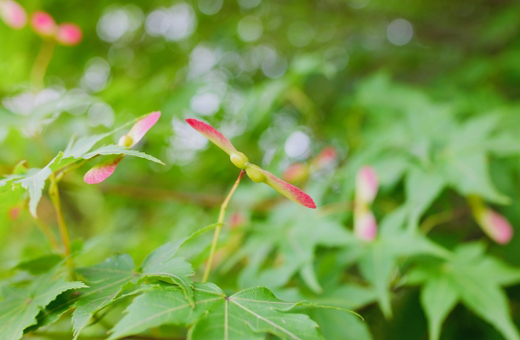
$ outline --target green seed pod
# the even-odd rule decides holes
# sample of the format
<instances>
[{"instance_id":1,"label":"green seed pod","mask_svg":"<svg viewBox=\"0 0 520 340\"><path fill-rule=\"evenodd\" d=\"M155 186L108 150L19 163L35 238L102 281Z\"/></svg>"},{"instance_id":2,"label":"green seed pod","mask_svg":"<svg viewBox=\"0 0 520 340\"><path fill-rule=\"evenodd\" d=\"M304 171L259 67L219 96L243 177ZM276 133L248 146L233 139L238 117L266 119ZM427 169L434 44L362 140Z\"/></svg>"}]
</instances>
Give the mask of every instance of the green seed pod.
<instances>
[{"instance_id":1,"label":"green seed pod","mask_svg":"<svg viewBox=\"0 0 520 340\"><path fill-rule=\"evenodd\" d=\"M264 182L266 178L261 169L257 166L253 164L249 164L246 168L245 170L249 178L253 181L258 183L259 182Z\"/></svg>"},{"instance_id":2,"label":"green seed pod","mask_svg":"<svg viewBox=\"0 0 520 340\"><path fill-rule=\"evenodd\" d=\"M231 162L236 166L241 169L245 169L249 161L247 156L243 153L238 151L231 154L230 157Z\"/></svg>"},{"instance_id":3,"label":"green seed pod","mask_svg":"<svg viewBox=\"0 0 520 340\"><path fill-rule=\"evenodd\" d=\"M131 147L133 143L133 138L128 135L124 135L119 139L118 144L120 146L127 147Z\"/></svg>"}]
</instances>

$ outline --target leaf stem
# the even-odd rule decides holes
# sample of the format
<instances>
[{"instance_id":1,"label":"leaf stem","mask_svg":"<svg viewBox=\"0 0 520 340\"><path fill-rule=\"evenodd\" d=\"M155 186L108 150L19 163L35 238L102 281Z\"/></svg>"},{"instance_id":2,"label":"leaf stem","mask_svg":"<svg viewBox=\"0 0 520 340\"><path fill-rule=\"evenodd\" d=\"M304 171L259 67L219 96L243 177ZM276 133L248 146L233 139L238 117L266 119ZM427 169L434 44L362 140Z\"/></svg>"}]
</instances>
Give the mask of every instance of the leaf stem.
<instances>
[{"instance_id":1,"label":"leaf stem","mask_svg":"<svg viewBox=\"0 0 520 340\"><path fill-rule=\"evenodd\" d=\"M433 228L437 226L463 217L468 213L468 209L460 209L456 210L453 210L440 212L432 215L425 219L421 224L419 228L423 234L429 233Z\"/></svg>"},{"instance_id":2,"label":"leaf stem","mask_svg":"<svg viewBox=\"0 0 520 340\"><path fill-rule=\"evenodd\" d=\"M358 313L354 311L348 309L335 306L321 305L322 304L312 303L308 303L304 301L300 301L302 302L297 302L296 305L315 308L328 309L342 311L350 313L358 317L363 321L365 321L365 319Z\"/></svg>"},{"instance_id":3,"label":"leaf stem","mask_svg":"<svg viewBox=\"0 0 520 340\"><path fill-rule=\"evenodd\" d=\"M57 184L58 182L54 174L53 173L50 177L49 195L54 206L58 223L60 234L61 240L65 251L65 255L67 258L67 265L71 268L73 267L71 258L70 257L71 253L70 246L70 240L68 230L63 215L60 198L58 186Z\"/></svg>"},{"instance_id":4,"label":"leaf stem","mask_svg":"<svg viewBox=\"0 0 520 340\"><path fill-rule=\"evenodd\" d=\"M35 223L40 230L47 238L51 244L56 250L61 252L61 248L60 245L55 237L52 232L48 225L41 220L37 218L34 218Z\"/></svg>"},{"instance_id":5,"label":"leaf stem","mask_svg":"<svg viewBox=\"0 0 520 340\"><path fill-rule=\"evenodd\" d=\"M202 282L207 282L209 275L212 266L220 232L222 228L224 221L226 211L230 200L233 194L237 188L244 173L242 169L238 177L230 191L223 202L220 211L211 247L210 252L202 280Z\"/></svg>"},{"instance_id":6,"label":"leaf stem","mask_svg":"<svg viewBox=\"0 0 520 340\"><path fill-rule=\"evenodd\" d=\"M62 177L68 173L77 169L81 167L89 161L95 158L96 157L91 157L93 158L82 160L84 161L74 163L69 166L66 166L64 167L57 173L56 178L57 181L61 180Z\"/></svg>"},{"instance_id":7,"label":"leaf stem","mask_svg":"<svg viewBox=\"0 0 520 340\"><path fill-rule=\"evenodd\" d=\"M35 60L31 73L31 81L33 85L40 89L44 87L44 78L49 64L52 58L56 44L54 40L50 39L45 39Z\"/></svg>"}]
</instances>

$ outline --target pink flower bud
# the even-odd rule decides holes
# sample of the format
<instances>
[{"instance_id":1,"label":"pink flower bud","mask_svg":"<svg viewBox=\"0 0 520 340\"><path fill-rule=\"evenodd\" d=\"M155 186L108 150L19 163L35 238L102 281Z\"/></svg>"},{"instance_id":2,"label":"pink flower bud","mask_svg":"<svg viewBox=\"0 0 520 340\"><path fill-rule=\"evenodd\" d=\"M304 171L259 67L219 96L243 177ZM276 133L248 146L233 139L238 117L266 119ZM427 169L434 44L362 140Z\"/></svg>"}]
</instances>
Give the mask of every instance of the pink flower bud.
<instances>
[{"instance_id":1,"label":"pink flower bud","mask_svg":"<svg viewBox=\"0 0 520 340\"><path fill-rule=\"evenodd\" d=\"M354 234L359 238L365 240L370 241L375 239L377 235L377 222L371 210L365 209L356 212L354 219Z\"/></svg>"},{"instance_id":2,"label":"pink flower bud","mask_svg":"<svg viewBox=\"0 0 520 340\"><path fill-rule=\"evenodd\" d=\"M308 166L302 163L294 163L289 166L285 171L282 176L282 178L286 181L290 183L296 183L301 182L308 178L309 174L309 170Z\"/></svg>"},{"instance_id":3,"label":"pink flower bud","mask_svg":"<svg viewBox=\"0 0 520 340\"><path fill-rule=\"evenodd\" d=\"M325 148L311 161L311 165L313 168L313 170L318 171L332 164L336 161L337 157L337 152L335 148L331 146Z\"/></svg>"},{"instance_id":4,"label":"pink flower bud","mask_svg":"<svg viewBox=\"0 0 520 340\"><path fill-rule=\"evenodd\" d=\"M505 244L509 242L513 235L513 229L508 220L498 213L488 207L482 199L481 197L474 195L467 196L474 218L481 228L491 239L500 244Z\"/></svg>"},{"instance_id":5,"label":"pink flower bud","mask_svg":"<svg viewBox=\"0 0 520 340\"><path fill-rule=\"evenodd\" d=\"M140 119L136 122L128 133L120 138L118 145L129 148L133 146L140 141L150 128L157 122L161 115L161 112L153 112ZM84 176L84 181L89 184L96 184L101 182L111 176L120 162L124 157L124 155L116 155L114 156L108 157L103 161L89 170Z\"/></svg>"},{"instance_id":6,"label":"pink flower bud","mask_svg":"<svg viewBox=\"0 0 520 340\"><path fill-rule=\"evenodd\" d=\"M247 221L247 220L243 213L237 212L231 216L229 224L231 229L232 229L245 225L245 224Z\"/></svg>"},{"instance_id":7,"label":"pink flower bud","mask_svg":"<svg viewBox=\"0 0 520 340\"><path fill-rule=\"evenodd\" d=\"M144 136L151 127L157 122L161 115L161 112L152 112L145 117L136 122L128 133L127 136L129 137L130 145L124 145L127 146L133 146L139 142Z\"/></svg>"},{"instance_id":8,"label":"pink flower bud","mask_svg":"<svg viewBox=\"0 0 520 340\"><path fill-rule=\"evenodd\" d=\"M237 152L236 148L232 144L225 136L210 125L199 120L191 118L186 119L186 121L190 126L203 135L213 143L230 155Z\"/></svg>"},{"instance_id":9,"label":"pink flower bud","mask_svg":"<svg viewBox=\"0 0 520 340\"><path fill-rule=\"evenodd\" d=\"M508 220L498 213L487 207L486 209L477 214L476 218L478 223L484 232L492 239L496 242L500 244L505 244L509 243L513 235L513 229L511 225Z\"/></svg>"},{"instance_id":10,"label":"pink flower bud","mask_svg":"<svg viewBox=\"0 0 520 340\"><path fill-rule=\"evenodd\" d=\"M64 45L71 46L79 44L83 37L82 32L80 27L74 24L69 23L65 23L58 26L56 34L56 40L60 43Z\"/></svg>"},{"instance_id":11,"label":"pink flower bud","mask_svg":"<svg viewBox=\"0 0 520 340\"><path fill-rule=\"evenodd\" d=\"M249 178L255 182L262 182L270 186L283 195L295 202L309 208L316 209L315 203L311 197L293 185L278 178L271 173L255 165L248 162L246 155L237 151L230 141L221 133L208 124L193 118L190 118L185 121L192 127L207 138L216 145L231 156L231 161L237 166L244 169Z\"/></svg>"},{"instance_id":12,"label":"pink flower bud","mask_svg":"<svg viewBox=\"0 0 520 340\"><path fill-rule=\"evenodd\" d=\"M56 22L51 15L44 11L37 11L31 14L31 19L30 24L35 33L42 36L47 37L51 37L55 35L57 28Z\"/></svg>"},{"instance_id":13,"label":"pink flower bud","mask_svg":"<svg viewBox=\"0 0 520 340\"><path fill-rule=\"evenodd\" d=\"M311 209L315 209L316 205L312 198L308 195L295 186L280 179L271 173L258 167L265 177L264 182L280 193L293 201ZM248 172L249 177L254 180L249 174ZM250 169L247 167L246 171Z\"/></svg>"},{"instance_id":14,"label":"pink flower bud","mask_svg":"<svg viewBox=\"0 0 520 340\"><path fill-rule=\"evenodd\" d=\"M27 15L25 9L18 3L14 1L10 0L0 1L0 18L10 27L14 29L20 29L26 26L27 20Z\"/></svg>"},{"instance_id":15,"label":"pink flower bud","mask_svg":"<svg viewBox=\"0 0 520 340\"><path fill-rule=\"evenodd\" d=\"M110 158L106 161L99 164L90 169L84 176L84 181L88 184L95 184L99 183L103 181L113 174L113 173L120 162L124 157L124 155L120 156L114 156Z\"/></svg>"},{"instance_id":16,"label":"pink flower bud","mask_svg":"<svg viewBox=\"0 0 520 340\"><path fill-rule=\"evenodd\" d=\"M9 214L10 221L11 220L15 220L19 217L22 210L22 207L18 205L19 206L15 206L10 209L8 214Z\"/></svg>"},{"instance_id":17,"label":"pink flower bud","mask_svg":"<svg viewBox=\"0 0 520 340\"><path fill-rule=\"evenodd\" d=\"M359 169L356 178L356 202L361 203L368 204L372 203L378 191L379 185L377 175L374 169L370 166L364 166Z\"/></svg>"}]
</instances>

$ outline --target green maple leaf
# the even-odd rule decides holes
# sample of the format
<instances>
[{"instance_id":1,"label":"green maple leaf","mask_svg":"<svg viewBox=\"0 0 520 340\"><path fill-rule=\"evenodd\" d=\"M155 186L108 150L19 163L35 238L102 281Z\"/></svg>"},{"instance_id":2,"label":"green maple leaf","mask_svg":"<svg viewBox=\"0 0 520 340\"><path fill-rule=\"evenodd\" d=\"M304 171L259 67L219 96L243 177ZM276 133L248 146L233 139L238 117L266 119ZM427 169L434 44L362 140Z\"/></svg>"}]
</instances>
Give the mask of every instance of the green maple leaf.
<instances>
[{"instance_id":1,"label":"green maple leaf","mask_svg":"<svg viewBox=\"0 0 520 340\"><path fill-rule=\"evenodd\" d=\"M98 265L90 267L77 269L77 271L85 280L89 287L81 292L81 295L75 304L76 310L74 311L72 320L75 339L84 327L88 325L93 315L98 311L113 302L122 290L122 287L133 280L136 276L134 272L134 263L132 259L128 254L124 255L118 255L110 258Z\"/></svg>"},{"instance_id":2,"label":"green maple leaf","mask_svg":"<svg viewBox=\"0 0 520 340\"><path fill-rule=\"evenodd\" d=\"M440 338L440 334L442 323L449 313L455 306L459 302L460 296L456 290L452 289L448 280L445 276L439 275L439 277L433 278L426 282L421 293L421 302L428 320L429 336L431 340L435 340Z\"/></svg>"},{"instance_id":3,"label":"green maple leaf","mask_svg":"<svg viewBox=\"0 0 520 340\"><path fill-rule=\"evenodd\" d=\"M131 305L127 308L125 317L111 330L111 335L109 339L115 339L128 335L142 332L149 328L159 326L163 324L173 324L188 325L193 323L212 307L223 299L223 292L216 286L209 283L194 283L195 303L193 307L186 299L181 289L175 286L157 286L134 299Z\"/></svg>"},{"instance_id":4,"label":"green maple leaf","mask_svg":"<svg viewBox=\"0 0 520 340\"><path fill-rule=\"evenodd\" d=\"M82 282L68 282L63 279L54 279L54 271L36 278L30 285L23 287L7 286L2 289L2 295L5 299L0 302L0 339L13 340L22 338L24 329L37 323L36 315L43 309L60 294L68 290L86 287Z\"/></svg>"},{"instance_id":5,"label":"green maple leaf","mask_svg":"<svg viewBox=\"0 0 520 340\"><path fill-rule=\"evenodd\" d=\"M188 278L194 275L194 271L191 264L178 257L173 257L177 252L179 248L187 239L184 239L176 242L170 242L160 247L150 254L144 261L140 269L141 275L139 281L150 280L159 280L178 285L181 289L185 297L192 306L193 304L193 292L191 288L192 281Z\"/></svg>"},{"instance_id":6,"label":"green maple leaf","mask_svg":"<svg viewBox=\"0 0 520 340\"><path fill-rule=\"evenodd\" d=\"M317 324L306 315L290 313L285 313L299 304L284 302L276 298L271 291L264 287L254 287L242 291L229 297L223 296L220 302L206 315L194 325L189 335L189 339L201 339L205 338L212 339L264 339L264 333L269 333L284 339L323 339L317 328Z\"/></svg>"},{"instance_id":7,"label":"green maple leaf","mask_svg":"<svg viewBox=\"0 0 520 340\"><path fill-rule=\"evenodd\" d=\"M185 300L181 290L175 287L159 287L145 292L134 300L127 310L127 315L115 326L109 339L115 339L125 336L142 332L149 328L165 324L193 325L188 335L189 339L263 339L266 332L284 339L322 339L315 322L305 315L301 314L285 313L299 304L284 302L276 298L271 291L264 287L255 287L244 290L231 296L226 296L221 289L211 283L196 283L194 289L195 309Z\"/></svg>"},{"instance_id":8,"label":"green maple leaf","mask_svg":"<svg viewBox=\"0 0 520 340\"><path fill-rule=\"evenodd\" d=\"M475 243L460 246L456 249L453 257L445 262L438 262L434 264L419 265L409 273L411 282L423 282L423 287L421 294L421 303L428 319L430 339L434 340L439 339L443 321L458 302L462 302L471 310L494 326L507 339L520 339L520 335L513 322L510 314L506 295L500 286L520 282L520 270L509 266L497 259L484 254L484 246L480 243Z\"/></svg>"},{"instance_id":9,"label":"green maple leaf","mask_svg":"<svg viewBox=\"0 0 520 340\"><path fill-rule=\"evenodd\" d=\"M465 195L474 194L482 197L489 201L501 204L508 204L511 199L497 190L492 181L489 170L487 144L504 135L497 135L494 132L502 116L495 114L490 114L471 119L458 126L453 131L447 142L446 148L443 152L440 159L444 176L449 183L461 193Z\"/></svg>"},{"instance_id":10,"label":"green maple leaf","mask_svg":"<svg viewBox=\"0 0 520 340\"><path fill-rule=\"evenodd\" d=\"M408 171L405 182L407 203L409 213L408 228L411 230L418 228L420 218L440 194L446 185L445 180L436 169L425 169L421 167L411 166Z\"/></svg>"},{"instance_id":11,"label":"green maple leaf","mask_svg":"<svg viewBox=\"0 0 520 340\"><path fill-rule=\"evenodd\" d=\"M168 243L158 248L148 255L141 266L136 268L130 255L117 255L108 259L102 263L91 267L81 268L77 270L89 285L88 289L83 290L75 305L76 309L72 316L74 334L75 338L79 335L83 328L87 326L94 314L112 303L120 297L125 288L132 284L138 284L144 281L154 282L158 281L177 284L185 300L190 306L194 306L192 283L188 276L195 275L192 266L181 258L175 256L180 246L189 240L217 225L213 224L199 230L189 236L178 241Z\"/></svg>"},{"instance_id":12,"label":"green maple leaf","mask_svg":"<svg viewBox=\"0 0 520 340\"><path fill-rule=\"evenodd\" d=\"M249 287L260 284L273 288L282 286L296 273L300 274L307 286L317 293L321 293L322 289L316 277L313 266L315 258L315 252L318 246L333 247L339 247L356 242L355 238L337 221L321 218L312 211L295 211L286 205L282 209L273 214L272 220L261 226L247 242L239 253L231 259L231 264L241 257L249 256L249 262L246 268L240 273L239 282L241 287ZM282 264L273 268L263 270L261 269L273 249L277 249L277 254L281 260ZM225 266L230 267L230 263Z\"/></svg>"},{"instance_id":13,"label":"green maple leaf","mask_svg":"<svg viewBox=\"0 0 520 340\"><path fill-rule=\"evenodd\" d=\"M36 217L37 206L41 198L47 179L54 173L76 162L89 159L101 155L128 155L143 158L160 164L164 164L159 159L141 152L124 148L117 145L107 145L91 151L95 144L138 119L135 119L109 132L104 134L86 137L81 138L75 141L71 140L64 151L60 152L43 168L35 168L27 170L24 174L16 175L7 177L0 181L0 198L8 194L12 196L20 192L20 188L27 190L29 197L29 210L32 215Z\"/></svg>"},{"instance_id":14,"label":"green maple leaf","mask_svg":"<svg viewBox=\"0 0 520 340\"><path fill-rule=\"evenodd\" d=\"M72 308L74 304L77 299L75 298L79 295L79 291L75 290L76 291L70 290L64 292L57 296L55 300L50 303L43 309L39 313L36 318L37 324L31 326L27 328L25 332L29 332L35 330L39 328L53 323L57 321L67 312Z\"/></svg>"},{"instance_id":15,"label":"green maple leaf","mask_svg":"<svg viewBox=\"0 0 520 340\"><path fill-rule=\"evenodd\" d=\"M380 224L380 237L367 245L359 260L359 267L364 278L374 286L376 293L379 305L384 315L388 318L392 316L391 303L391 294L390 289L392 278L392 271L397 265L399 259L406 257L417 255L429 255L441 258L446 258L450 256L449 252L443 248L437 245L421 234L404 230L408 211L405 205L387 216Z\"/></svg>"},{"instance_id":16,"label":"green maple leaf","mask_svg":"<svg viewBox=\"0 0 520 340\"><path fill-rule=\"evenodd\" d=\"M115 256L96 266L78 269L78 273L82 276L89 285L88 289L83 290L81 295L75 305L76 309L73 314L72 322L73 320L74 337L76 338L84 327L88 325L94 314L109 305L117 299L124 290L125 286L131 283L137 283L146 279L153 279L165 281L180 285L184 298L188 297L192 304L191 280L187 277L194 274L191 265L180 258L172 258L173 256L162 258L153 255L153 252L142 265L142 272L137 271L131 257L128 254ZM165 252L170 243L158 249L160 252ZM151 258L156 261L148 260Z\"/></svg>"},{"instance_id":17,"label":"green maple leaf","mask_svg":"<svg viewBox=\"0 0 520 340\"><path fill-rule=\"evenodd\" d=\"M486 200L500 204L506 204L510 202L510 198L504 195L497 190L492 182L489 171L489 167L487 157L484 152L474 152L470 154L461 155L447 159L446 163L443 170L451 185L464 195L474 194L480 196Z\"/></svg>"},{"instance_id":18,"label":"green maple leaf","mask_svg":"<svg viewBox=\"0 0 520 340\"><path fill-rule=\"evenodd\" d=\"M368 325L360 316L349 311L355 310L373 303L376 299L376 295L373 288L356 284L344 283L338 284L334 278L325 278L321 276L324 286L324 290L323 294L317 295L309 293L305 294L293 288L282 290L277 292L282 299L295 301L298 300L306 300L312 308L306 310L306 314L319 324L321 332L326 339L346 339L367 340L372 339ZM343 270L335 267L324 266L330 271ZM347 311L351 314L346 314L340 311ZM315 307L329 306L325 308L315 308Z\"/></svg>"}]
</instances>

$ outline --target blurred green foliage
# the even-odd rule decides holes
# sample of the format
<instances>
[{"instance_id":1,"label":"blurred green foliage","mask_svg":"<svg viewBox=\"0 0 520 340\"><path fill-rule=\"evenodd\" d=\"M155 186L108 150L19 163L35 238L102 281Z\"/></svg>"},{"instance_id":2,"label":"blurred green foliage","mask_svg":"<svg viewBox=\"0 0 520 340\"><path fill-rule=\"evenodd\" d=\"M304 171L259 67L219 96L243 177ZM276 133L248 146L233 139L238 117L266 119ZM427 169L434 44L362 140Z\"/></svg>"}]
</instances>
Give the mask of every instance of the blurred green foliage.
<instances>
[{"instance_id":1,"label":"blurred green foliage","mask_svg":"<svg viewBox=\"0 0 520 340\"><path fill-rule=\"evenodd\" d=\"M315 322L326 339L520 339L520 239L515 232L508 244L497 244L479 228L471 198L477 197L505 217L515 229L520 223L520 62L520 2L503 0L411 1L357 0L285 1L278 0L94 1L27 0L21 3L28 13L45 9L59 22L74 22L83 29L83 40L78 46L56 46L41 88L31 75L40 50L46 43L28 27L16 31L0 22L0 175L0 276L0 333L18 338L24 328L27 338L71 339L71 319L76 333L102 339L115 325L115 337L141 332L151 338L221 338L205 329L219 326L223 301L246 296L255 314L263 304L284 304L282 309L258 312L270 322L289 314L290 324L304 338L318 338ZM280 176L293 162L311 162L324 147L333 146L338 154L336 161L298 184L317 201L318 210L308 210L245 178L231 200L209 283L200 283L212 238L211 232L202 233L180 245L192 233L215 222L221 202L239 174L226 155L183 122L187 116L205 120L223 132L251 161ZM48 165L54 174L107 144L116 144L124 129L85 144L83 137L104 134L151 111L162 111L161 119L134 149L163 160L165 166L134 157L125 157L112 177L98 185L87 185L81 178L96 160L66 174L59 183L62 209L71 235L74 267L81 268L70 274L60 251L53 248L42 232L46 227L59 240L58 223L48 190L53 176L41 178L38 171ZM352 231L356 173L365 164L375 168L381 189L371 207L379 224L376 240L361 240ZM202 309L181 309L181 313L133 329L142 307L166 299L173 306L211 298L211 294L221 297ZM251 325L250 315L232 304L234 318L249 319L245 337L292 338L268 322ZM61 158L71 139L90 148ZM358 311L366 321L344 311L309 307L312 303ZM29 198L42 191L35 219L29 212ZM12 305L32 314L10 324ZM166 249L171 255L152 269L145 264ZM99 276L98 269L118 270L124 267L122 275ZM142 311L154 315L165 312L157 306ZM112 155L124 152L111 146Z\"/></svg>"}]
</instances>

